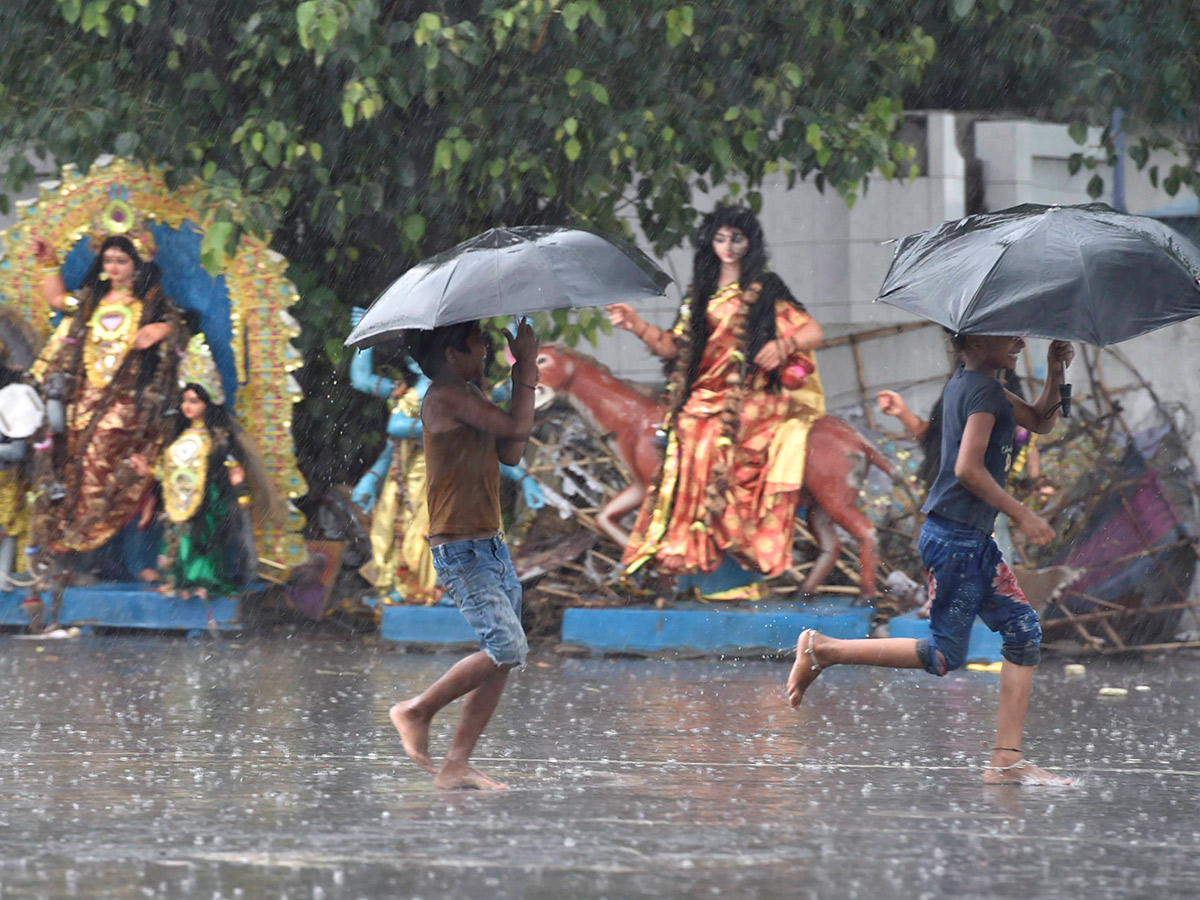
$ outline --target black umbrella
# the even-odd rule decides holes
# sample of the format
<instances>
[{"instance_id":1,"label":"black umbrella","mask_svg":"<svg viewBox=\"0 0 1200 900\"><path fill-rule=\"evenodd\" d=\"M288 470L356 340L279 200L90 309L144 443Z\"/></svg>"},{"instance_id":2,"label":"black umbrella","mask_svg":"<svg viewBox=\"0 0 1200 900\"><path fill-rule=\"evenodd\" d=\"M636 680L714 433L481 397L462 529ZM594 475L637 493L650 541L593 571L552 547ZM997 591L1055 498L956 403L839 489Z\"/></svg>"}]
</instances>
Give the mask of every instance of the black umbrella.
<instances>
[{"instance_id":1,"label":"black umbrella","mask_svg":"<svg viewBox=\"0 0 1200 900\"><path fill-rule=\"evenodd\" d=\"M1200 249L1158 220L1119 213L1104 203L1060 207L1028 204L953 221L907 237L899 242L878 299L934 321L957 333L1012 335L1081 342L1101 346L1120 342L1200 314Z\"/></svg>"},{"instance_id":2,"label":"black umbrella","mask_svg":"<svg viewBox=\"0 0 1200 900\"><path fill-rule=\"evenodd\" d=\"M347 346L366 347L388 340L407 330L423 330L481 318L519 315L546 310L589 307L641 300L661 295L672 280L643 252L616 238L580 229L534 226L492 229L417 265L388 287L372 304L345 342Z\"/></svg>"}]
</instances>

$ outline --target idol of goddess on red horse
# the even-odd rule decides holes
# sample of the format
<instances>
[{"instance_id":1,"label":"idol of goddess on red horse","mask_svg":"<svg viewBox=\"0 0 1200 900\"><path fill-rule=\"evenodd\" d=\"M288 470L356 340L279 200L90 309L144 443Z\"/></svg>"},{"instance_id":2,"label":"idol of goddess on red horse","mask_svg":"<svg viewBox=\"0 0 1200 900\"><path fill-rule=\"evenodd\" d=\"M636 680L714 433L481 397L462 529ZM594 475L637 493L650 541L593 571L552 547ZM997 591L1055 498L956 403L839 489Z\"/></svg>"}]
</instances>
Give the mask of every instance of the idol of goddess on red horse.
<instances>
[{"instance_id":1,"label":"idol of goddess on red horse","mask_svg":"<svg viewBox=\"0 0 1200 900\"><path fill-rule=\"evenodd\" d=\"M728 553L739 563L773 578L791 567L794 520L799 504L807 507L807 518L820 552L801 589L813 594L835 565L840 547L834 524L840 525L858 540L862 568L861 595L873 599L877 558L874 527L855 502L871 463L890 473L890 466L853 427L825 413L824 398L812 351L822 340L822 331L778 277L767 271L761 228L751 212L721 207L705 219L697 233L692 294L670 332L651 327L624 304L608 308L614 325L632 331L669 364L668 401L662 404L582 357L554 346L543 347L539 360L543 384L562 394L601 432L614 434L617 452L635 481L601 510L597 524L625 547L623 563L630 574L649 564L662 574L712 573ZM625 536L617 520L641 504L633 534ZM750 585L727 597L762 595L762 586ZM660 428L667 434L664 454L655 435Z\"/></svg>"}]
</instances>

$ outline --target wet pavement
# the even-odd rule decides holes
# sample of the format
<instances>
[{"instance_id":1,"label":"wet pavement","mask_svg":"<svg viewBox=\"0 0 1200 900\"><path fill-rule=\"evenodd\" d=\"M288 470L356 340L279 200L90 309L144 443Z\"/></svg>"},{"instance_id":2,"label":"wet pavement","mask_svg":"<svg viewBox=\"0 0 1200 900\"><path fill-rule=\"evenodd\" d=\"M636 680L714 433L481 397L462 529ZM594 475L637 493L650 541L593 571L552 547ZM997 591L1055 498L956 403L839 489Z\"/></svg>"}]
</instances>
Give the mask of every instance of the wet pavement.
<instances>
[{"instance_id":1,"label":"wet pavement","mask_svg":"<svg viewBox=\"0 0 1200 900\"><path fill-rule=\"evenodd\" d=\"M1067 898L1195 897L1200 890L1199 658L1091 663L1084 678L1066 678L1060 660L1050 659L1035 682L1026 749L1034 760L1077 776L1074 789L985 788L979 779L994 720L997 675L961 672L939 681L921 673L831 670L812 689L800 715L783 705L784 662L570 660L540 650L511 686L479 750L478 765L512 785L501 795L443 793L404 758L386 716L389 704L425 686L455 658L309 640L259 639L216 643L151 637L97 637L40 643L0 637L0 897L526 898L742 897ZM434 732L434 749L445 746L457 709ZM1124 697L1100 697L1101 686L1129 688Z\"/></svg>"}]
</instances>

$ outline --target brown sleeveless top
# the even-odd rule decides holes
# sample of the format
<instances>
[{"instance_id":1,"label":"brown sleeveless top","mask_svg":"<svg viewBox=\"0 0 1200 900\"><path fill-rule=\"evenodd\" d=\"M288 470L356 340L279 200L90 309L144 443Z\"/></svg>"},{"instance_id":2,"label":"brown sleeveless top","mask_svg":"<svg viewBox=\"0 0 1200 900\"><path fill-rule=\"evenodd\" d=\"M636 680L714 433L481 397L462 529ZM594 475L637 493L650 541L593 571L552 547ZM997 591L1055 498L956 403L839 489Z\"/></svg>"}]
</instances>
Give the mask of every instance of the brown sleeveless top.
<instances>
[{"instance_id":1,"label":"brown sleeveless top","mask_svg":"<svg viewBox=\"0 0 1200 900\"><path fill-rule=\"evenodd\" d=\"M427 475L427 495L430 536L474 534L499 531L501 523L499 488L499 464L495 436L467 425L442 432L425 431L423 437Z\"/></svg>"}]
</instances>

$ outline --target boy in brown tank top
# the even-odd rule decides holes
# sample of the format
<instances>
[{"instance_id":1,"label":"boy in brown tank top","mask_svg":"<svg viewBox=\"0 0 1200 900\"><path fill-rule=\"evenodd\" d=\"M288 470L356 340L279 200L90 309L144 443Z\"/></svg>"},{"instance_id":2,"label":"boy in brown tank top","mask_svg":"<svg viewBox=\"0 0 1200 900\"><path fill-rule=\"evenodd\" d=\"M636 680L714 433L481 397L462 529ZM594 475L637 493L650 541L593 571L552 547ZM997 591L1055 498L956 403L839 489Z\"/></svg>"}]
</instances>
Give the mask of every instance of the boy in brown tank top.
<instances>
[{"instance_id":1,"label":"boy in brown tank top","mask_svg":"<svg viewBox=\"0 0 1200 900\"><path fill-rule=\"evenodd\" d=\"M516 465L521 459L533 422L538 342L529 323L523 320L514 334L505 333L514 359L511 412L490 403L477 385L483 379L486 343L478 322L463 323L411 334L407 350L432 382L421 407L426 459L431 551L440 582L480 637L480 649L457 663L419 696L392 706L390 716L409 758L433 775L436 787L502 790L507 786L469 765L470 754L498 704L510 668L523 665L528 648L520 620L521 588L500 531L499 464ZM429 729L433 717L446 705L465 694L462 717L441 767L435 765L429 754Z\"/></svg>"}]
</instances>

